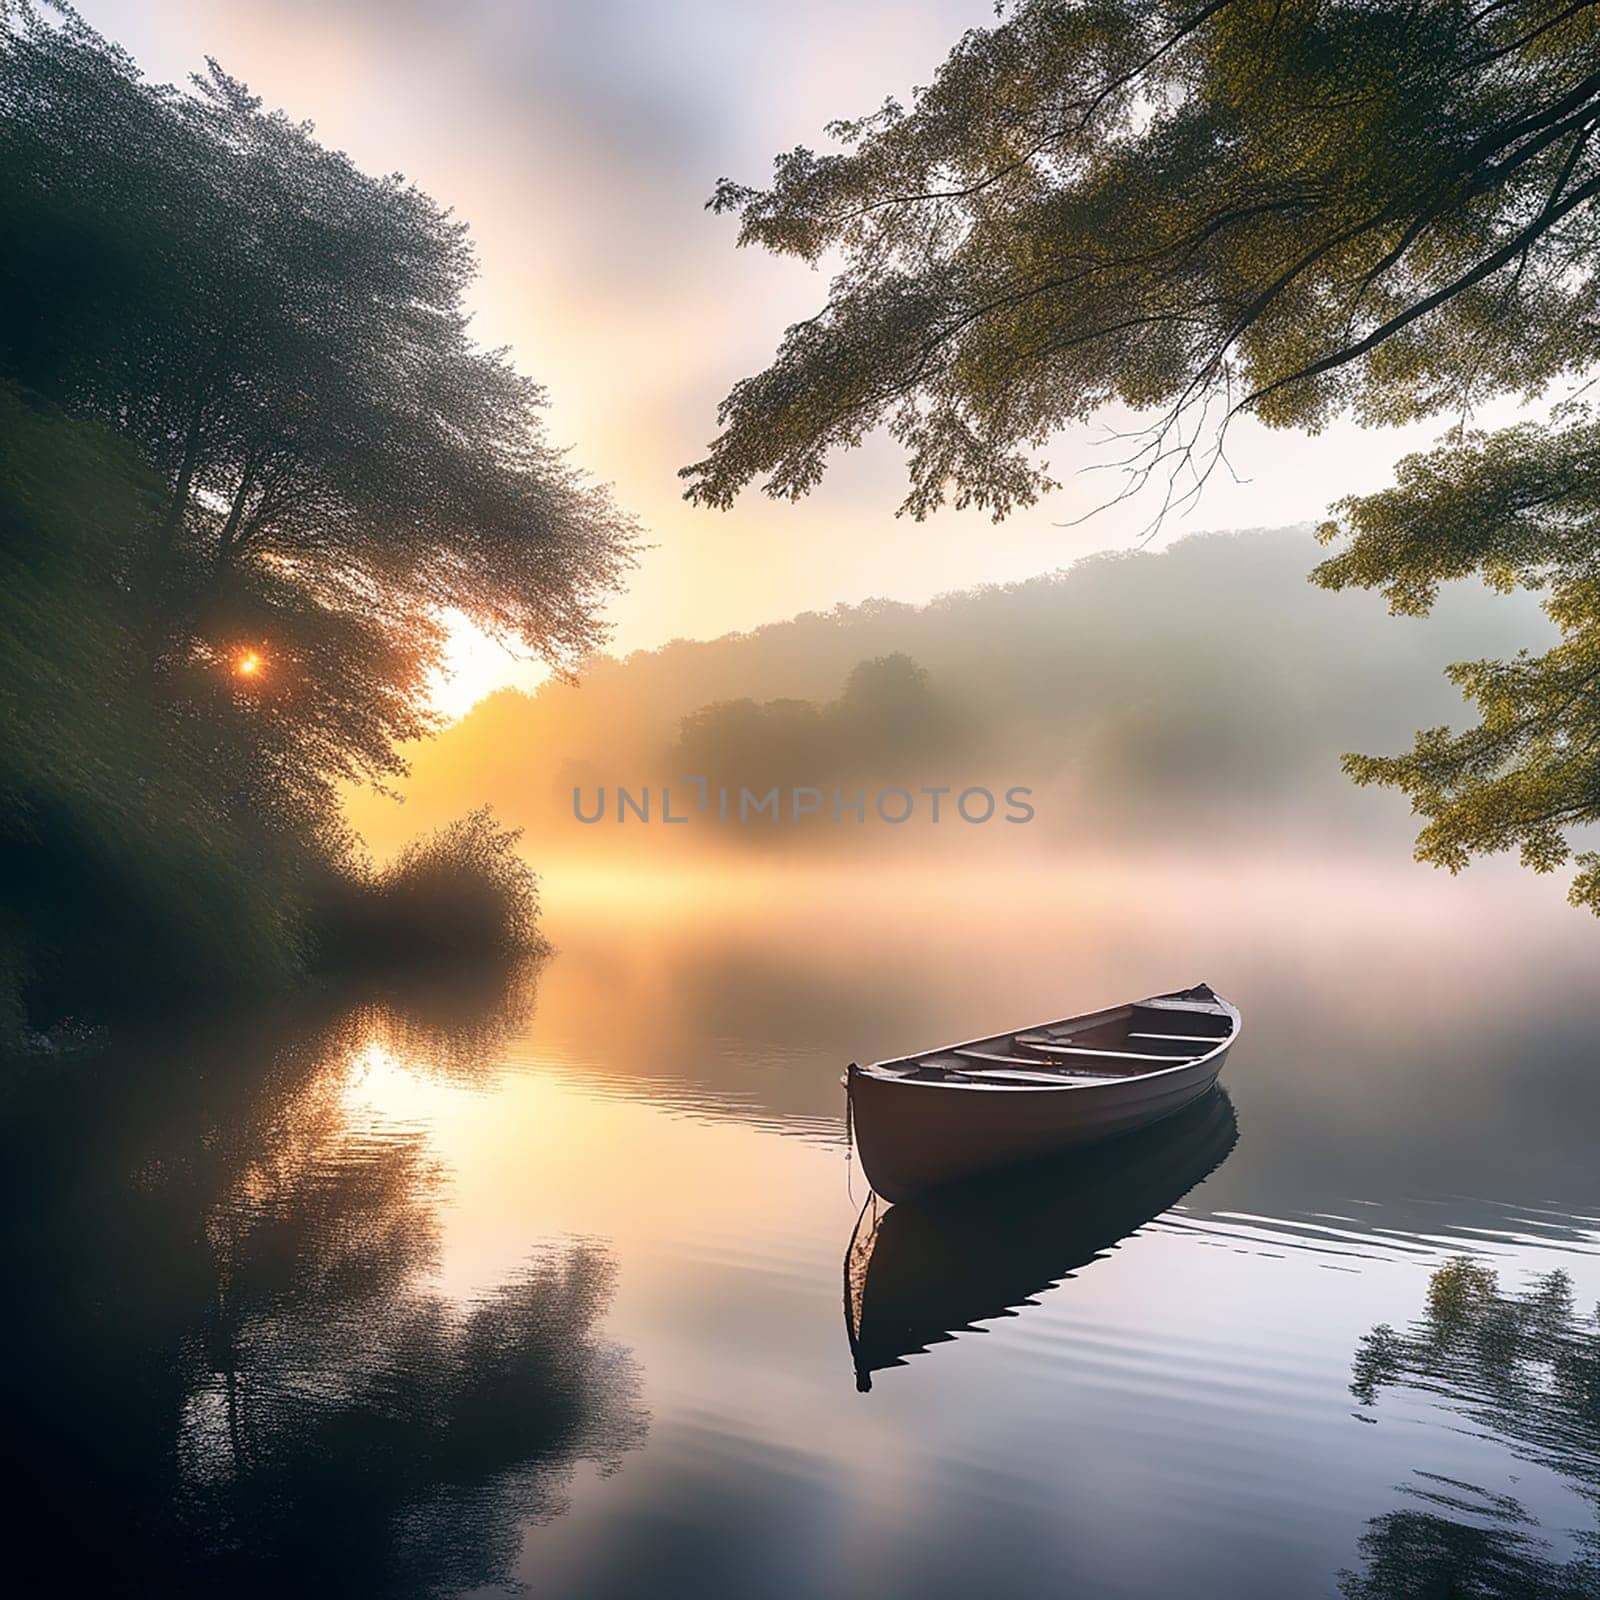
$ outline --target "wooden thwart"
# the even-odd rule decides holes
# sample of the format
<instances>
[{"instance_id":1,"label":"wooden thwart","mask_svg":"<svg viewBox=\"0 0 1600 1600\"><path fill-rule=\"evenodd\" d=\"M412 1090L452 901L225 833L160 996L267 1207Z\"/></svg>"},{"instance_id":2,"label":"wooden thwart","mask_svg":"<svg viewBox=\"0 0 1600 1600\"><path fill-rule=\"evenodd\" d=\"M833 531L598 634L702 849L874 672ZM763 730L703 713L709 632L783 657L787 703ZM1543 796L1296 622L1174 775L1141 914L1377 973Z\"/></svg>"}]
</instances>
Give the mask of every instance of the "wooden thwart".
<instances>
[{"instance_id":1,"label":"wooden thwart","mask_svg":"<svg viewBox=\"0 0 1600 1600\"><path fill-rule=\"evenodd\" d=\"M1055 1070L1050 1063L1028 1058L981 1051L969 1048L958 1048L949 1053L966 1059L1011 1067L1020 1067L1030 1069L1036 1073L1049 1073L1053 1075Z\"/></svg>"},{"instance_id":2,"label":"wooden thwart","mask_svg":"<svg viewBox=\"0 0 1600 1600\"><path fill-rule=\"evenodd\" d=\"M1147 1032L1128 1032L1128 1039L1163 1040L1186 1043L1199 1043L1214 1047L1223 1036Z\"/></svg>"},{"instance_id":3,"label":"wooden thwart","mask_svg":"<svg viewBox=\"0 0 1600 1600\"><path fill-rule=\"evenodd\" d=\"M1018 1036L1017 1043L1042 1054L1072 1059L1092 1058L1171 1063L1181 1058L1152 1053L1039 1042L1030 1037Z\"/></svg>"}]
</instances>

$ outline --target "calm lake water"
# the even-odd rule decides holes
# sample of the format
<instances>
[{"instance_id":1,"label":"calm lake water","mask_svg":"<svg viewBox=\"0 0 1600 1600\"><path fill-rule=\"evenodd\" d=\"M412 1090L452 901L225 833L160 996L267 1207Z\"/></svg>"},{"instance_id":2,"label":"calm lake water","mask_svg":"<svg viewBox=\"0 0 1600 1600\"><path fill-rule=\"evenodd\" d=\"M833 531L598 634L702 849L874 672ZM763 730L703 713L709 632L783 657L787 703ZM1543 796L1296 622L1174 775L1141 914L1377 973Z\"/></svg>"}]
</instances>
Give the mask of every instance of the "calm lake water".
<instances>
[{"instance_id":1,"label":"calm lake water","mask_svg":"<svg viewBox=\"0 0 1600 1600\"><path fill-rule=\"evenodd\" d=\"M41 1560L38 1594L203 1593L623 1596L1123 1596L1154 1600L1600 1595L1600 1043L1594 984L1600 927L1562 905L1557 885L1488 872L1454 882L1395 862L1254 867L1186 863L925 871L554 874L545 899L558 955L522 980L225 1020L31 1073L4 1101L7 1433L23 1477L9 1555ZM1237 1000L1247 1019L1216 1100L1149 1140L950 1210L873 1207L846 1150L842 1065L1203 980Z\"/></svg>"}]
</instances>

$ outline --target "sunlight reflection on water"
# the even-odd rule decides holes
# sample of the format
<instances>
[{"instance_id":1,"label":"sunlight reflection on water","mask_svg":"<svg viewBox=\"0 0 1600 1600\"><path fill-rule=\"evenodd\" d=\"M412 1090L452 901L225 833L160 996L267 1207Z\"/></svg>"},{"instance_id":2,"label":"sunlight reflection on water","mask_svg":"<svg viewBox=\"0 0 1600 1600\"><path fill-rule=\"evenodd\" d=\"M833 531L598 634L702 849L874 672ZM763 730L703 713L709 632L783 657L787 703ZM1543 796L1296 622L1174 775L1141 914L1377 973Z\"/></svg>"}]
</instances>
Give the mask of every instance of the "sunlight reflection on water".
<instances>
[{"instance_id":1,"label":"sunlight reflection on water","mask_svg":"<svg viewBox=\"0 0 1600 1600\"><path fill-rule=\"evenodd\" d=\"M969 1594L980 1588L1135 1596L1410 1595L1382 1578L1396 1558L1447 1574L1489 1560L1562 1596L1585 1594L1600 1492L1600 1426L1582 1398L1600 1363L1589 1313L1600 1293L1590 970L1598 932L1540 885L1489 874L1464 885L1391 869L1248 874L1222 862L1137 874L1104 863L980 878L782 872L601 882L555 873L546 883L555 957L511 986L411 990L335 1013L254 1019L113 1061L92 1093L52 1082L16 1098L9 1124L17 1286L29 1313L5 1352L26 1393L16 1435L41 1463L33 1526L100 1570L271 1590L316 1568L362 1592L463 1593L519 1577L543 1594ZM1207 1123L979 1211L922 1217L893 1207L863 1234L842 1122L842 1064L1203 979L1241 1003L1248 1023ZM1440 1329L1404 1345L1385 1388L1353 1397L1352 1366L1374 1327L1422 1327L1440 1268L1464 1253L1499 1274L1462 1329L1529 1327L1492 1362L1450 1356L1448 1386L1429 1373ZM1516 1297L1557 1267L1572 1280L1572 1320L1537 1335ZM1483 1397L1497 1385L1544 1398L1520 1436ZM872 1388L855 1392L868 1333Z\"/></svg>"}]
</instances>

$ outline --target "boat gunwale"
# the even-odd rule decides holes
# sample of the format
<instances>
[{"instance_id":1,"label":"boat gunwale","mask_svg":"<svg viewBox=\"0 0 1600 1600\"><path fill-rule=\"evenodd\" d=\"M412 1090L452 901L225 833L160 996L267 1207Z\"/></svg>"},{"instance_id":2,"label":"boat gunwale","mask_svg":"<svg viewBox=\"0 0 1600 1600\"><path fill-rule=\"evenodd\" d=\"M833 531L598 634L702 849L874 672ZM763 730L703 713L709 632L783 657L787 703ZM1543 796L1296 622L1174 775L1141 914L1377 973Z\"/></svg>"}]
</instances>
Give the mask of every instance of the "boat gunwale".
<instances>
[{"instance_id":1,"label":"boat gunwale","mask_svg":"<svg viewBox=\"0 0 1600 1600\"><path fill-rule=\"evenodd\" d=\"M1208 988L1216 1006L1232 1021L1232 1029L1205 1053L1152 1071L1103 1077L1092 1083L1040 1081L1036 1084L1011 1084L973 1081L969 1078L921 1079L890 1075L880 1070L906 1063L920 1063L925 1057L965 1049L996 1040L1015 1037L1018 1033L1041 1030L1103 1017L1161 1000L1171 1000L1183 990L1157 995L1043 1023L1026 1024L1016 1030L987 1035L959 1043L942 1045L861 1066L853 1063L845 1081L868 1076L878 1083L925 1089L953 1089L991 1093L1079 1092L1132 1083L1150 1082L1210 1062L1230 1048L1243 1031L1241 1010L1206 985L1195 985ZM1194 1007L1172 1006L1172 1010L1201 1010L1210 1004L1202 1001Z\"/></svg>"}]
</instances>

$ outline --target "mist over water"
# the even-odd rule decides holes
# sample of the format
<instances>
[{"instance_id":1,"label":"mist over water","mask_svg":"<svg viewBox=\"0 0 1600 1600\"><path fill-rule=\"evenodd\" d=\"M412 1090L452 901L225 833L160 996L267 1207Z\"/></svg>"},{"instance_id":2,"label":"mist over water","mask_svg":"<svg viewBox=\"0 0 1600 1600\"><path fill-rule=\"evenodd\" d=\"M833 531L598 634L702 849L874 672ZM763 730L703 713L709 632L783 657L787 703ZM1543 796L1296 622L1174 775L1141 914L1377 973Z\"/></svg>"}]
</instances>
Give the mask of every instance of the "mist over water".
<instances>
[{"instance_id":1,"label":"mist over water","mask_svg":"<svg viewBox=\"0 0 1600 1600\"><path fill-rule=\"evenodd\" d=\"M969 7L510 6L500 0L83 0L133 52L98 37L60 0L0 0L0 1371L6 1375L7 1555L17 1592L48 1596L465 1600L1600 1600L1600 922L1565 905L1568 817L1600 813L1592 361L1596 8L1023 6L998 32L967 34L930 93L929 73ZM1223 1085L1135 1136L892 1206L868 1191L840 1075L1205 982L1234 1002ZM1300 515L1342 495L1325 582L1383 583L1424 620L1308 581L1324 552L1308 526L1176 537L1174 523L1204 495L1209 514ZM1459 863L1467 843L1515 838L1543 878L1503 860L1452 879L1411 864L1408 783L1434 823L1424 849ZM1035 1062L1126 1056L1151 1065L1215 1039L1131 1032L1140 1050L1039 1045ZM718 637L606 655L607 641L833 606ZM730 231L789 258L751 277L729 257ZM1269 480L1244 495L1221 436L1256 452ZM1036 569L1080 541L1140 539L1065 570ZM1578 895L1600 907L1600 852L1579 859ZM782 148L770 194L736 177ZM1443 421L1462 424L1424 456L1399 457ZM818 321L822 256L845 261Z\"/></svg>"},{"instance_id":2,"label":"mist over water","mask_svg":"<svg viewBox=\"0 0 1600 1600\"><path fill-rule=\"evenodd\" d=\"M1403 852L1412 831L1403 798L1354 788L1338 768L1342 753L1404 750L1418 728L1464 722L1469 712L1442 673L1448 663L1542 646L1553 631L1531 595L1498 596L1477 585L1450 585L1427 621L1391 618L1376 594L1324 592L1307 581L1320 549L1307 528L1187 537L1162 551L1100 556L1021 584L964 591L920 608L884 600L802 616L750 632L588 662L575 684L545 684L534 697L505 691L414 752L403 805L371 792L350 797L349 816L378 852L489 801L504 822L523 829L536 862L591 866L610 858L963 854L1017 844L994 836L1026 831L1030 845L1076 861L1087 852L1192 852L1199 840L1294 853L1365 844ZM1010 788L1028 786L1035 817L1025 827L963 823L956 810L961 790L987 787L1003 819ZM903 825L878 820L875 798L894 784L913 792L916 815ZM786 821L757 810L739 822L741 788L758 798L779 788ZM618 807L618 789L654 796L650 823ZM817 810L796 823L791 798L797 787L817 790ZM866 795L866 822L834 809L835 790L844 802ZM923 786L949 787L937 826ZM662 787L688 826L662 823ZM720 788L730 792L729 822L716 803Z\"/></svg>"},{"instance_id":3,"label":"mist over water","mask_svg":"<svg viewBox=\"0 0 1600 1600\"><path fill-rule=\"evenodd\" d=\"M954 859L941 864L757 863L744 870L551 870L544 889L555 956L515 984L373 997L357 1007L223 1022L24 1083L8 1106L6 1171L35 1201L8 1209L14 1294L3 1354L21 1395L13 1446L38 1463L23 1539L61 1574L92 1568L110 1593L153 1571L176 1586L290 1587L337 1570L351 1592L479 1593L519 1580L552 1595L1065 1592L1144 1596L1412 1596L1408 1572L1512 1575L1487 1594L1590 1594L1600 1453L1590 1394L1600 1280L1590 977L1598 931L1546 882L1489 869L1452 881L1389 856L1289 858L1197 849L1160 858ZM1202 980L1241 1004L1246 1022L1205 1125L1062 1178L1008 1227L1003 1203L945 1217L873 1212L847 1147L838 1077L844 1065ZM852 1245L880 1362L862 1394L846 1301ZM1497 1276L1460 1281L1463 1254Z\"/></svg>"}]
</instances>

